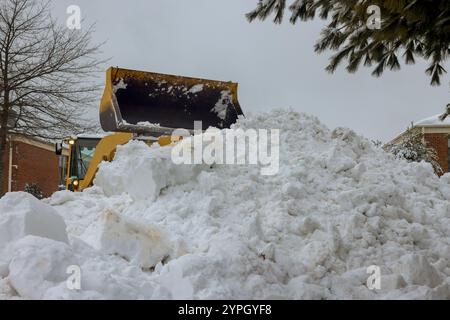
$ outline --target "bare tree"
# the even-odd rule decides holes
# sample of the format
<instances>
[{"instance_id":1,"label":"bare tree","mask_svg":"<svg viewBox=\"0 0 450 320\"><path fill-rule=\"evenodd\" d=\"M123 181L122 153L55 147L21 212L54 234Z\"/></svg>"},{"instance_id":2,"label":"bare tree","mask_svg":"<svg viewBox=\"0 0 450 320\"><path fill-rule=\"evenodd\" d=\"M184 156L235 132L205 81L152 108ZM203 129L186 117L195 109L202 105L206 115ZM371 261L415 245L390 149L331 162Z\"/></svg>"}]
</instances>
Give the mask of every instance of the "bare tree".
<instances>
[{"instance_id":1,"label":"bare tree","mask_svg":"<svg viewBox=\"0 0 450 320\"><path fill-rule=\"evenodd\" d=\"M59 24L52 18L50 2L35 0L0 0L0 195L3 194L2 186L4 167L4 157L8 136L13 133L46 139L57 139L69 134L82 132L90 123L81 120L94 99L95 94L99 88L93 82L93 74L103 62L96 57L101 45L92 43L92 26L84 30L71 30L64 25Z\"/></svg>"}]
</instances>

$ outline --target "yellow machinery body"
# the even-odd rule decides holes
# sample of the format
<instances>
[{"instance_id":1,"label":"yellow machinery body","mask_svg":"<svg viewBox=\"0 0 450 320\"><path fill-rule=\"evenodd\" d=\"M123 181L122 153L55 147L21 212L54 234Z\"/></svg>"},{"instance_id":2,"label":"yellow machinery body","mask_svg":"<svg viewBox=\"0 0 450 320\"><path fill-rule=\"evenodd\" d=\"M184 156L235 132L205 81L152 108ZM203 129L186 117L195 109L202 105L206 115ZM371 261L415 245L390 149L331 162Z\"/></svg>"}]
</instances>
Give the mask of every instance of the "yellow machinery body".
<instances>
[{"instance_id":1,"label":"yellow machinery body","mask_svg":"<svg viewBox=\"0 0 450 320\"><path fill-rule=\"evenodd\" d=\"M117 146L125 144L134 138L133 133L114 133L101 138L88 138L84 137L80 139L73 137L66 140L69 149L68 156L68 165L66 169L66 173L65 186L67 190L71 190L76 192L84 190L92 185L100 163L104 161L113 161ZM83 145L82 140L86 141L86 140L90 141L88 144L93 150L92 156L87 163L87 167L85 171L81 173L78 169L80 162L78 157L80 149ZM161 146L166 146L172 143L172 137L162 136L155 141L145 140L147 144L151 145L152 143L156 142ZM73 171L75 167L76 172Z\"/></svg>"},{"instance_id":2,"label":"yellow machinery body","mask_svg":"<svg viewBox=\"0 0 450 320\"><path fill-rule=\"evenodd\" d=\"M195 121L201 121L203 131L209 127L228 128L243 114L237 98L237 83L176 76L117 68L109 68L106 73L106 85L100 105L100 123L104 131L111 133L103 137L75 137L65 140L69 147L68 162L65 183L66 189L74 191L82 191L92 185L99 166L102 161L112 161L118 145L123 145L133 139L140 139L150 144L157 142L161 146L166 146L182 138L172 136L172 132L177 129L193 130Z\"/></svg>"}]
</instances>

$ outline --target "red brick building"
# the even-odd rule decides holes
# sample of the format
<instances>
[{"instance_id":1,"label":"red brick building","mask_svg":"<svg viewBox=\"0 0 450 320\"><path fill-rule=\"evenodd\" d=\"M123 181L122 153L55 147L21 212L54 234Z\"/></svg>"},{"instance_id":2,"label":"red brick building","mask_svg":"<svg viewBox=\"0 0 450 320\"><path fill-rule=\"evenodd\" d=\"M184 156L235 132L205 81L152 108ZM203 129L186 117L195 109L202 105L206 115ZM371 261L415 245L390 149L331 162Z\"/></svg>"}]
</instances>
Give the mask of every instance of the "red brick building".
<instances>
[{"instance_id":1,"label":"red brick building","mask_svg":"<svg viewBox=\"0 0 450 320\"><path fill-rule=\"evenodd\" d=\"M438 157L439 163L444 173L450 172L450 155L449 157L450 149L450 118L448 117L443 122L439 118L439 114L434 116L430 117L413 124L412 130L418 132L422 133L425 141L432 147L436 150ZM401 141L404 136L405 132L403 132L391 142L395 144Z\"/></svg>"},{"instance_id":2,"label":"red brick building","mask_svg":"<svg viewBox=\"0 0 450 320\"><path fill-rule=\"evenodd\" d=\"M18 191L23 191L26 185L36 183L41 189L44 196L48 196L57 191L61 183L62 161L60 156L55 155L55 149L53 144L35 139L28 138L18 135L11 135L8 140L6 152L3 159L4 169L2 185L4 193Z\"/></svg>"}]
</instances>

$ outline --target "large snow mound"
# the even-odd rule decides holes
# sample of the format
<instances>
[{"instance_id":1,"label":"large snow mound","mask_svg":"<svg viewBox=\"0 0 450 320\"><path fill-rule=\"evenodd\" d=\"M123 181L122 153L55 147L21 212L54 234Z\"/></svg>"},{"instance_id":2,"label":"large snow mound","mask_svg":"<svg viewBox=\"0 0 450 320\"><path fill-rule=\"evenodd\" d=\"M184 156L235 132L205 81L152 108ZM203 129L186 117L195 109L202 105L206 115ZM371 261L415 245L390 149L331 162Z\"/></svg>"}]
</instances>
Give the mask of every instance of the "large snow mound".
<instances>
[{"instance_id":1,"label":"large snow mound","mask_svg":"<svg viewBox=\"0 0 450 320\"><path fill-rule=\"evenodd\" d=\"M65 219L70 242L66 244L48 239L38 240L34 234L15 242L15 254L7 261L9 271L0 282L0 297L45 298L221 299L450 299L450 174L438 179L429 163L409 163L396 159L350 130L341 128L330 130L313 117L287 110L280 110L239 120L235 128L280 129L280 161L278 175L262 176L259 165L174 165L169 161L170 148L148 147L142 142L132 142L118 149L115 162L101 164L95 186L82 193L58 192L45 201ZM62 274L66 266L76 264L81 268L81 290L69 290ZM368 266L379 266L381 276L381 289L371 290L367 286ZM0 214L13 214L21 209L19 205L0 210ZM49 263L45 268L33 268L42 258Z\"/></svg>"}]
</instances>

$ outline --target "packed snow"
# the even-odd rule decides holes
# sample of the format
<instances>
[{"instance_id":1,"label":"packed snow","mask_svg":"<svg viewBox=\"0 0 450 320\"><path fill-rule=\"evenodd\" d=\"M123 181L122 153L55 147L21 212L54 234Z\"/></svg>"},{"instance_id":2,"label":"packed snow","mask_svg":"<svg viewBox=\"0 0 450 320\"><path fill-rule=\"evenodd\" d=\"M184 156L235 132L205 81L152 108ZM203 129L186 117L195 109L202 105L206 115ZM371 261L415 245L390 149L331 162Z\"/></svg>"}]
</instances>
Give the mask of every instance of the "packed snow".
<instances>
[{"instance_id":1,"label":"packed snow","mask_svg":"<svg viewBox=\"0 0 450 320\"><path fill-rule=\"evenodd\" d=\"M203 91L204 87L204 84L197 84L190 88L189 93L195 94L200 92Z\"/></svg>"},{"instance_id":2,"label":"packed snow","mask_svg":"<svg viewBox=\"0 0 450 320\"><path fill-rule=\"evenodd\" d=\"M220 119L225 120L227 112L228 107L231 101L231 93L229 90L225 90L221 92L221 96L212 110L214 112L215 112Z\"/></svg>"},{"instance_id":3,"label":"packed snow","mask_svg":"<svg viewBox=\"0 0 450 320\"><path fill-rule=\"evenodd\" d=\"M409 163L395 158L348 129L329 130L314 117L287 110L279 110L238 120L235 128L280 129L280 166L278 175L262 176L258 165L174 165L170 159L171 147L149 147L142 142L134 141L119 147L114 162L101 164L94 186L82 193L58 192L42 202L25 193L6 194L0 201L0 299L51 299L450 299L450 174L438 179L428 163ZM378 266L381 271L381 289L370 290L367 286L369 266ZM80 266L81 290L69 289L67 269L71 266Z\"/></svg>"},{"instance_id":4,"label":"packed snow","mask_svg":"<svg viewBox=\"0 0 450 320\"><path fill-rule=\"evenodd\" d=\"M127 89L127 84L123 81L125 80L121 78L119 82L113 86L113 92L116 93L117 93L118 90L123 90Z\"/></svg>"},{"instance_id":5,"label":"packed snow","mask_svg":"<svg viewBox=\"0 0 450 320\"><path fill-rule=\"evenodd\" d=\"M136 126L150 128L161 128L161 125L158 123L152 123L148 121L144 121L136 123L137 124L132 124L123 119L122 118L121 125L128 126Z\"/></svg>"}]
</instances>

